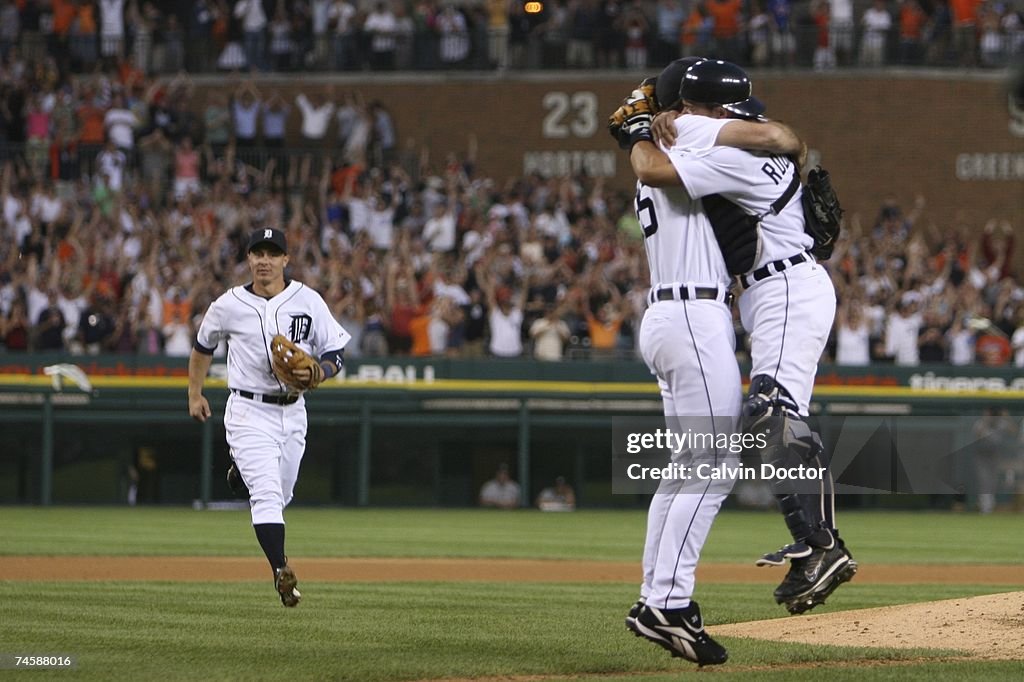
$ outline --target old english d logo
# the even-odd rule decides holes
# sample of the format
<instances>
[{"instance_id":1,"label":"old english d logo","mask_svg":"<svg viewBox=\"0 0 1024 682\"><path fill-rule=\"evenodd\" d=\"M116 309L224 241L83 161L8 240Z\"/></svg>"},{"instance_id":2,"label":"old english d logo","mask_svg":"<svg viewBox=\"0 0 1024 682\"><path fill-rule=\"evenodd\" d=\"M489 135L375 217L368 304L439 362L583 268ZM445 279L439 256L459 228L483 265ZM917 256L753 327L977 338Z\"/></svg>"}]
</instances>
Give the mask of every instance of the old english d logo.
<instances>
[{"instance_id":1,"label":"old english d logo","mask_svg":"<svg viewBox=\"0 0 1024 682\"><path fill-rule=\"evenodd\" d=\"M301 314L299 315L290 315L291 320L288 329L288 335L290 340L295 343L309 339L312 319L309 315Z\"/></svg>"}]
</instances>

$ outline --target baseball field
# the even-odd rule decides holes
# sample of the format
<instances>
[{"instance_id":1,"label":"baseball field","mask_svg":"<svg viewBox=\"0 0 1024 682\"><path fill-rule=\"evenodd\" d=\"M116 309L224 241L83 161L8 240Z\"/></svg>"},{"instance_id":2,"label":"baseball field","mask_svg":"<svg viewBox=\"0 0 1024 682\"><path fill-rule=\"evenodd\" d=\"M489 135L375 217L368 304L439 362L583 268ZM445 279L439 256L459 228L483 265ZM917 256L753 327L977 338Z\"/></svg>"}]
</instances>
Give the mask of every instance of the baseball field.
<instances>
[{"instance_id":1,"label":"baseball field","mask_svg":"<svg viewBox=\"0 0 1024 682\"><path fill-rule=\"evenodd\" d=\"M537 511L289 509L288 550L304 599L296 609L282 608L244 510L198 511L183 508L7 508L0 513L0 664L9 668L15 656L73 656L75 669L36 670L31 679L124 680L286 680L547 682L564 680L662 682L700 673L722 679L821 680L825 670L829 680L995 680L1024 678L1024 515L929 512L844 512L841 528L862 570L810 615L790 616L770 598L783 570L754 567L753 558L785 540L780 518L771 513L724 511L715 523L698 572L697 594L711 633L729 649L731 659L723 667L699 669L626 632L622 617L637 595L645 516L641 512L591 511L548 515ZM0 677L16 678L19 672L5 668Z\"/></svg>"}]
</instances>

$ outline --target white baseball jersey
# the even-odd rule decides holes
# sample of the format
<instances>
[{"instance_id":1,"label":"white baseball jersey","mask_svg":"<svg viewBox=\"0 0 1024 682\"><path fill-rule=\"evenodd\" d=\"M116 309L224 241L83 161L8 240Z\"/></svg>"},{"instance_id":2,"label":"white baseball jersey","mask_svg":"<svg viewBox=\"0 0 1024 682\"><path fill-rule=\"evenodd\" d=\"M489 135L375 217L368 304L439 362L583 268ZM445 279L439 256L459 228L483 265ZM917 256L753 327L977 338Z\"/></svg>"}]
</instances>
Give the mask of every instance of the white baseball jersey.
<instances>
[{"instance_id":1,"label":"white baseball jersey","mask_svg":"<svg viewBox=\"0 0 1024 682\"><path fill-rule=\"evenodd\" d=\"M753 215L763 216L758 227L758 250L751 270L805 252L813 246L813 240L805 231L800 188L777 216L769 208L787 190L796 173L795 165L786 157L719 146L707 146L729 120L690 115L679 117L676 122L678 140L669 157L688 193L696 198L718 193ZM812 259L756 282L740 295L738 303L741 321L751 340L751 377L766 374L784 387L795 403L800 414L807 416L818 362L830 332L835 312L835 291L827 272Z\"/></svg>"},{"instance_id":2,"label":"white baseball jersey","mask_svg":"<svg viewBox=\"0 0 1024 682\"><path fill-rule=\"evenodd\" d=\"M802 189L798 189L778 215L771 214L771 204L786 192L794 176L795 166L788 157L713 145L719 131L731 119L714 119L702 116L686 115L676 119L678 141L669 153L669 157L689 195L698 198L713 194L721 195L752 215L763 216L759 228L759 250L751 271L773 261L793 256L812 248L813 240L804 229L801 199Z\"/></svg>"},{"instance_id":3,"label":"white baseball jersey","mask_svg":"<svg viewBox=\"0 0 1024 682\"><path fill-rule=\"evenodd\" d=\"M247 285L231 288L212 303L201 324L196 341L201 350L212 351L222 339L228 342L228 386L232 389L247 391L258 394L283 394L289 392L273 373L271 363L270 340L277 334L282 334L311 355L318 358L328 351L341 351L351 337L336 321L322 297L314 290L297 281L290 281L281 293L268 300L252 292Z\"/></svg>"},{"instance_id":4,"label":"white baseball jersey","mask_svg":"<svg viewBox=\"0 0 1024 682\"><path fill-rule=\"evenodd\" d=\"M637 193L634 200L636 213L643 230L652 288L689 283L703 286L728 285L730 280L723 258L710 224L699 199L692 199L683 188L655 189L637 182Z\"/></svg>"},{"instance_id":5,"label":"white baseball jersey","mask_svg":"<svg viewBox=\"0 0 1024 682\"><path fill-rule=\"evenodd\" d=\"M291 403L264 402L278 400L289 391L272 373L270 343L274 335L281 333L315 358L343 348L351 337L336 321L321 296L315 291L296 281L290 281L279 295L266 299L252 292L248 285L231 288L211 304L200 326L195 345L198 352L211 352L222 339L228 343L228 384L231 390L225 409L224 424L232 458L250 494L252 524L284 524L283 510L291 501L305 447L307 420L303 396L297 396Z\"/></svg>"}]
</instances>

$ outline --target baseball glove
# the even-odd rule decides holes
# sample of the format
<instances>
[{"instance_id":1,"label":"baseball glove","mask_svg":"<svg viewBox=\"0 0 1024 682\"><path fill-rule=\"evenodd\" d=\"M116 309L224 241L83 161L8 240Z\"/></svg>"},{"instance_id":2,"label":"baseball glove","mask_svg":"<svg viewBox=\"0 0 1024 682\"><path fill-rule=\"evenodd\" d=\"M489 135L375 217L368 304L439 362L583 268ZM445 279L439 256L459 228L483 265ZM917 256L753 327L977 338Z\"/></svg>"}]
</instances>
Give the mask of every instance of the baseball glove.
<instances>
[{"instance_id":1,"label":"baseball glove","mask_svg":"<svg viewBox=\"0 0 1024 682\"><path fill-rule=\"evenodd\" d=\"M805 218L805 230L815 240L811 252L817 260L822 261L830 258L841 229L841 219L843 212L827 171L818 166L809 171L806 184L803 191L802 199Z\"/></svg>"},{"instance_id":2,"label":"baseball glove","mask_svg":"<svg viewBox=\"0 0 1024 682\"><path fill-rule=\"evenodd\" d=\"M278 334L271 340L272 365L274 373L278 379L292 390L300 391L313 389L320 385L324 378L324 371L317 360L304 351L298 346L282 335Z\"/></svg>"},{"instance_id":3,"label":"baseball glove","mask_svg":"<svg viewBox=\"0 0 1024 682\"><path fill-rule=\"evenodd\" d=\"M620 147L627 150L637 141L641 139L650 139L650 127L652 119L659 111L655 94L656 76L644 80L608 119L608 128L611 135L619 143Z\"/></svg>"}]
</instances>

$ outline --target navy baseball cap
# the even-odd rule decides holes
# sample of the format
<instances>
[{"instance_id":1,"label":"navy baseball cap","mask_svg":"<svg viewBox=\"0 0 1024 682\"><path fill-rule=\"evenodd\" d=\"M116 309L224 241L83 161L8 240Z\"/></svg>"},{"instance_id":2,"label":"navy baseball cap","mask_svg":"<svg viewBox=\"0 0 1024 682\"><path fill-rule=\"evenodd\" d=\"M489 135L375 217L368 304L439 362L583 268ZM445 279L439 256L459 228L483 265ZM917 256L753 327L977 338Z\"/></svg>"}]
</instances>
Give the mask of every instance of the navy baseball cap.
<instances>
[{"instance_id":1,"label":"navy baseball cap","mask_svg":"<svg viewBox=\"0 0 1024 682\"><path fill-rule=\"evenodd\" d=\"M259 245L267 243L276 246L283 253L287 254L287 243L285 234L280 230L273 228L264 228L254 231L250 236L246 252L250 252Z\"/></svg>"}]
</instances>

